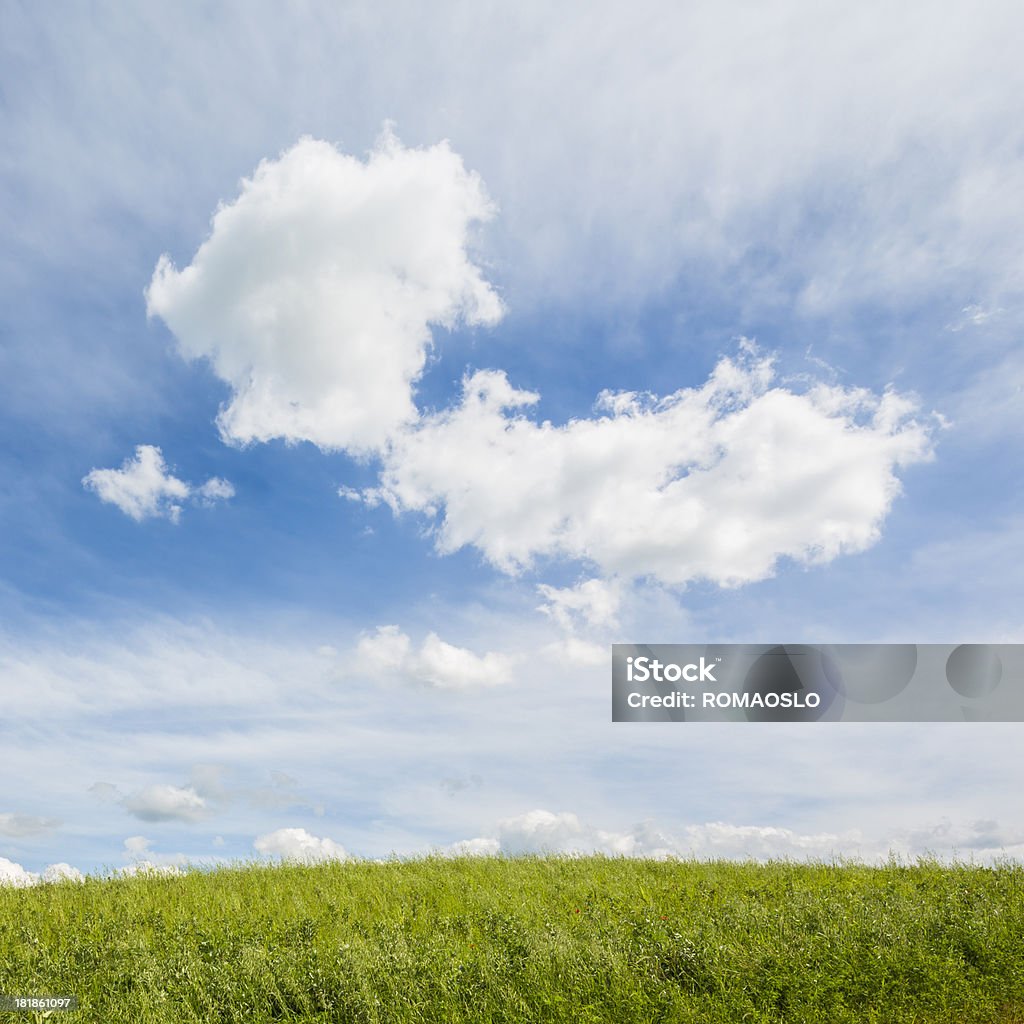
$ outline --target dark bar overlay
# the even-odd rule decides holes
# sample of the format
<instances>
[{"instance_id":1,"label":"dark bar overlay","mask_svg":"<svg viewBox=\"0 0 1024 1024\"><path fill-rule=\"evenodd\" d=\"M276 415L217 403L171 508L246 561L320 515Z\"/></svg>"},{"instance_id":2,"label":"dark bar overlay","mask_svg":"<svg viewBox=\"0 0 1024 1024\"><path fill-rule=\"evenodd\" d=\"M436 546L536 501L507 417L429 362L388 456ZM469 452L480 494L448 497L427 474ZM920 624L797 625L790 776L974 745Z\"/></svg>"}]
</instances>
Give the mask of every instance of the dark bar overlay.
<instances>
[{"instance_id":1,"label":"dark bar overlay","mask_svg":"<svg viewBox=\"0 0 1024 1024\"><path fill-rule=\"evenodd\" d=\"M825 722L1024 721L1024 644L615 644L612 648L612 720L618 722Z\"/></svg>"}]
</instances>

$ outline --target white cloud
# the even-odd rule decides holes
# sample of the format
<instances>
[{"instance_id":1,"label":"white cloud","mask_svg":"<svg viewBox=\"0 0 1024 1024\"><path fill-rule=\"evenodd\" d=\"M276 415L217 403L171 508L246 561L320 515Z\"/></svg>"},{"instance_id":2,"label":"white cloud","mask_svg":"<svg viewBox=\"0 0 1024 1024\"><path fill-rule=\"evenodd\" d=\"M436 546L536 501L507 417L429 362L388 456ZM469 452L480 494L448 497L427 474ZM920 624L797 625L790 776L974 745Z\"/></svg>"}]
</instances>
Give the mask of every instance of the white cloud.
<instances>
[{"instance_id":1,"label":"white cloud","mask_svg":"<svg viewBox=\"0 0 1024 1024\"><path fill-rule=\"evenodd\" d=\"M143 708L187 717L195 725L197 708L216 716L216 709L269 708L293 707L296 699L295 679L302 679L314 693L328 686L331 663L300 645L283 644L264 635L229 635L207 623L183 623L156 619L145 625L120 623L115 627L64 628L59 643L34 645L22 636L0 631L0 675L4 680L4 713L31 716L43 708L52 719L94 714L126 714ZM107 779L91 789L98 799L115 803L123 794Z\"/></svg>"},{"instance_id":2,"label":"white cloud","mask_svg":"<svg viewBox=\"0 0 1024 1024\"><path fill-rule=\"evenodd\" d=\"M606 644L602 644L571 635L567 635L557 641L545 645L544 650L547 655L562 662L575 666L590 667L609 663L610 655L610 649Z\"/></svg>"},{"instance_id":3,"label":"white cloud","mask_svg":"<svg viewBox=\"0 0 1024 1024\"><path fill-rule=\"evenodd\" d=\"M1005 312L1001 309L989 309L977 304L971 304L962 308L959 316L947 325L947 330L958 332L968 327L980 327Z\"/></svg>"},{"instance_id":4,"label":"white cloud","mask_svg":"<svg viewBox=\"0 0 1024 1024\"><path fill-rule=\"evenodd\" d=\"M630 393L602 393L595 418L573 420L563 426L534 422L520 411L538 401L538 395L513 388L502 371L480 371L466 378L460 405L428 417L397 440L386 456L380 487L365 491L366 500L437 516L436 546L443 553L474 545L496 566L513 574L545 556L579 559L596 565L607 575L650 576L672 585L702 577L728 587L769 577L780 557L816 564L872 546L900 486L895 470L931 457L930 426L914 418L914 402L891 390L878 397L866 391L818 384L800 393L774 383L772 360L744 341L738 359L722 358L705 384L660 398ZM552 614L568 619L573 601L586 614L610 614L610 606L552 591Z\"/></svg>"},{"instance_id":5,"label":"white cloud","mask_svg":"<svg viewBox=\"0 0 1024 1024\"><path fill-rule=\"evenodd\" d=\"M210 824L187 850L192 862L217 852L208 843L214 834L255 837L281 825L315 821L308 804L326 804L320 835L346 836L344 847L367 857L426 849L433 842L499 835L481 825L535 808L575 811L584 827L615 834L639 834L632 824L650 818L677 841L687 822L787 827L800 836L861 831L868 837L897 837L907 821L1002 819L1013 802L1019 743L1013 723L894 724L884 737L868 724L833 731L781 726L770 735L754 730L688 730L682 746L677 729L645 729L642 745L610 723L604 695L608 653L597 671L574 668L542 657L515 671L515 685L489 689L481 701L398 680L373 686L369 675L338 676L357 660L358 627L327 616L309 618L296 633L270 616L257 616L242 631L157 621L144 628L121 621L76 622L0 636L8 741L0 752L0 769L13 779L24 764L38 765L20 791L19 808L63 819L64 826L26 866L38 872L43 862L66 861L91 871L117 859L98 851L125 820L121 796L163 781L194 790L211 806ZM537 613L533 581L509 582L487 588L501 599L461 609L431 602L430 613L452 639L473 652L541 650L556 630ZM674 636L728 627L721 639L758 639L793 620L791 613L764 605L763 597L725 594L726 619L713 609L700 619L680 612L670 593L640 586L620 610L623 630ZM305 808L258 802L248 795L274 769L299 780ZM668 780L697 777L686 818L665 819ZM900 622L865 597L869 617L848 640L881 639ZM219 797L209 775L191 766L215 762L228 766ZM439 781L475 774L487 781L451 794ZM30 725L45 713L49 740L44 758ZM334 663L314 653L320 639L335 642L343 655ZM1011 640L979 622L968 640ZM925 577L918 597L947 585L946 577ZM418 653L425 631L409 627L409 649ZM340 825L348 806L366 807L367 814ZM96 779L108 780L92 800L83 791ZM993 566L1008 564L992 539ZM951 612L946 626L955 634L959 623ZM906 585L921 575L911 564ZM685 853L690 845L659 844Z\"/></svg>"},{"instance_id":6,"label":"white cloud","mask_svg":"<svg viewBox=\"0 0 1024 1024\"><path fill-rule=\"evenodd\" d=\"M149 875L168 876L175 876L183 874L182 868L175 864L155 863L149 860L141 859L119 868L113 874L123 876Z\"/></svg>"},{"instance_id":7,"label":"white cloud","mask_svg":"<svg viewBox=\"0 0 1024 1024\"><path fill-rule=\"evenodd\" d=\"M396 673L416 659L411 653L411 639L396 625L377 626L374 633L361 636L357 646L357 660L361 668L373 675Z\"/></svg>"},{"instance_id":8,"label":"white cloud","mask_svg":"<svg viewBox=\"0 0 1024 1024\"><path fill-rule=\"evenodd\" d=\"M152 784L132 794L123 795L118 787L100 781L88 788L98 799L119 804L142 821L172 821L195 822L223 812L232 806L244 805L278 810L296 808L308 809L319 816L325 812L323 806L304 797L298 787L298 780L281 771L269 771L270 785L245 785L229 784L225 779L231 774L226 765L213 763L197 763L192 766L188 785Z\"/></svg>"},{"instance_id":9,"label":"white cloud","mask_svg":"<svg viewBox=\"0 0 1024 1024\"><path fill-rule=\"evenodd\" d=\"M524 814L500 820L497 825L497 841L500 852L507 854L552 853L573 854L599 853L611 856L663 857L676 855L678 850L672 843L646 826L639 826L636 830L619 832L598 829L586 824L576 815L570 812L557 813L538 809Z\"/></svg>"},{"instance_id":10,"label":"white cloud","mask_svg":"<svg viewBox=\"0 0 1024 1024\"><path fill-rule=\"evenodd\" d=\"M102 501L116 505L124 513L137 521L152 517L166 517L176 522L181 514L181 502L189 498L190 486L169 473L160 448L152 445L138 445L133 458L126 459L120 469L94 469L83 478L83 485L97 494Z\"/></svg>"},{"instance_id":11,"label":"white cloud","mask_svg":"<svg viewBox=\"0 0 1024 1024\"><path fill-rule=\"evenodd\" d=\"M229 481L218 477L211 477L195 491L197 499L206 505L213 505L219 500L227 500L235 496L235 489Z\"/></svg>"},{"instance_id":12,"label":"white cloud","mask_svg":"<svg viewBox=\"0 0 1024 1024\"><path fill-rule=\"evenodd\" d=\"M228 499L234 495L234 487L227 481L214 476L197 488L171 474L165 462L160 448L152 445L138 445L133 458L126 459L120 469L93 469L82 480L83 486L95 492L102 501L116 506L127 515L137 521L153 517L163 517L178 523L182 510L182 503L191 497L202 505L211 506L218 500Z\"/></svg>"},{"instance_id":13,"label":"white cloud","mask_svg":"<svg viewBox=\"0 0 1024 1024\"><path fill-rule=\"evenodd\" d=\"M278 857L287 861L318 862L344 860L349 857L343 846L328 838L315 837L302 828L282 828L256 838L253 845L259 854Z\"/></svg>"},{"instance_id":14,"label":"white cloud","mask_svg":"<svg viewBox=\"0 0 1024 1024\"><path fill-rule=\"evenodd\" d=\"M538 585L537 590L545 600L537 609L549 617L564 634L560 639L545 646L544 651L546 655L569 665L594 666L607 663L609 656L608 633L618 625L618 615L622 601L623 587L620 581L596 579L584 580L573 587L559 588L544 584Z\"/></svg>"},{"instance_id":15,"label":"white cloud","mask_svg":"<svg viewBox=\"0 0 1024 1024\"><path fill-rule=\"evenodd\" d=\"M144 857L151 851L152 841L141 835L125 838L123 845L125 854L133 859L138 859Z\"/></svg>"},{"instance_id":16,"label":"white cloud","mask_svg":"<svg viewBox=\"0 0 1024 1024\"><path fill-rule=\"evenodd\" d=\"M48 866L43 872L41 876L41 881L45 883L55 883L65 881L81 882L84 881L84 875L76 868L64 862L59 862Z\"/></svg>"},{"instance_id":17,"label":"white cloud","mask_svg":"<svg viewBox=\"0 0 1024 1024\"><path fill-rule=\"evenodd\" d=\"M550 617L565 631L572 632L581 627L602 629L616 626L621 599L620 587L617 582L598 579L589 579L573 587L559 588L544 584L538 586L538 591L545 599L539 610Z\"/></svg>"},{"instance_id":18,"label":"white cloud","mask_svg":"<svg viewBox=\"0 0 1024 1024\"><path fill-rule=\"evenodd\" d=\"M395 625L378 626L375 632L361 637L356 650L357 666L372 675L393 675L441 689L464 690L503 684L511 681L515 660L514 656L492 652L479 655L441 640L434 632L429 633L418 650L413 649L410 638Z\"/></svg>"},{"instance_id":19,"label":"white cloud","mask_svg":"<svg viewBox=\"0 0 1024 1024\"><path fill-rule=\"evenodd\" d=\"M555 852L600 852L627 855L635 852L636 844L629 835L596 830L584 825L576 815L568 812L556 813L538 809L513 818L503 819L498 824L498 839L502 851L508 853Z\"/></svg>"},{"instance_id":20,"label":"white cloud","mask_svg":"<svg viewBox=\"0 0 1024 1024\"><path fill-rule=\"evenodd\" d=\"M60 823L56 819L13 813L1 813L0 818L0 835L11 837L21 837L46 833Z\"/></svg>"},{"instance_id":21,"label":"white cloud","mask_svg":"<svg viewBox=\"0 0 1024 1024\"><path fill-rule=\"evenodd\" d=\"M26 871L21 865L0 856L0 885L16 887L25 887L37 884L39 875Z\"/></svg>"},{"instance_id":22,"label":"white cloud","mask_svg":"<svg viewBox=\"0 0 1024 1024\"><path fill-rule=\"evenodd\" d=\"M14 182L8 206L12 239L53 261L51 240L59 227L80 267L103 245L99 273L134 251L107 211L126 206L167 233L192 214L195 195L214 195L255 146L281 136L299 109L317 131L363 142L385 110L414 138L456 138L508 209L510 255L523 294L646 295L677 275L683 262L745 270L745 284L777 268L755 258L767 249L780 263L776 277L783 285L823 278L816 291L842 302L992 284L1019 284L1023 165L1019 108L1024 76L1011 41L1021 36L1023 14L1013 0L995 0L979 10L966 0L849 3L765 0L738 22L731 8L710 1L565 2L554 19L548 4L523 1L508 19L454 2L403 7L400 26L388 5L362 10L359 17L323 4L284 6L263 1L247 4L247 25L261 32L266 56L257 82L244 55L232 51L239 25L234 14L124 16L116 34L80 15L27 14L10 38L43 38L50 55L10 87L9 121ZM150 75L156 38L175 91ZM84 73L101 66L132 85L112 98L108 80ZM774 289L738 287L750 303L771 303ZM59 102L74 84L77 104ZM63 188L65 174L82 187Z\"/></svg>"},{"instance_id":23,"label":"white cloud","mask_svg":"<svg viewBox=\"0 0 1024 1024\"><path fill-rule=\"evenodd\" d=\"M166 784L155 784L146 787L124 798L122 802L124 807L134 816L144 821L197 821L207 815L209 809L207 802L193 787L182 787Z\"/></svg>"},{"instance_id":24,"label":"white cloud","mask_svg":"<svg viewBox=\"0 0 1024 1024\"><path fill-rule=\"evenodd\" d=\"M501 302L466 253L471 226L494 215L479 177L467 170L445 142L423 149L406 149L386 130L365 163L343 154L328 143L305 137L275 160L263 160L234 202L222 205L213 217L211 234L181 272L164 255L158 264L147 292L148 313L162 317L176 337L183 357L206 360L233 392L218 421L224 440L237 444L281 438L291 442L310 441L325 449L372 450L417 416L411 389L423 371L433 325L493 323L502 315Z\"/></svg>"},{"instance_id":25,"label":"white cloud","mask_svg":"<svg viewBox=\"0 0 1024 1024\"><path fill-rule=\"evenodd\" d=\"M492 838L479 837L473 839L456 842L445 848L441 853L451 856L494 856L501 853L501 846L499 840Z\"/></svg>"},{"instance_id":26,"label":"white cloud","mask_svg":"<svg viewBox=\"0 0 1024 1024\"><path fill-rule=\"evenodd\" d=\"M680 855L693 856L702 859L750 859L761 860L784 858L810 859L830 859L834 857L864 855L866 845L860 832L854 830L841 834L825 832L821 833L802 834L786 828L767 826L741 826L719 822L686 827L678 837L671 839L656 833L640 840L667 843L666 847ZM866 851L871 859L877 859L888 854L872 847Z\"/></svg>"},{"instance_id":27,"label":"white cloud","mask_svg":"<svg viewBox=\"0 0 1024 1024\"><path fill-rule=\"evenodd\" d=\"M418 663L414 669L415 674L431 685L439 688L462 689L506 683L511 679L513 662L511 656L490 652L481 656L443 641L434 633L429 633L419 652Z\"/></svg>"},{"instance_id":28,"label":"white cloud","mask_svg":"<svg viewBox=\"0 0 1024 1024\"><path fill-rule=\"evenodd\" d=\"M64 862L49 865L41 874L28 871L20 865L0 856L0 886L8 886L22 888L33 886L42 883L55 883L63 881L81 881L85 878L79 870Z\"/></svg>"},{"instance_id":29,"label":"white cloud","mask_svg":"<svg viewBox=\"0 0 1024 1024\"><path fill-rule=\"evenodd\" d=\"M153 852L153 842L145 836L137 835L126 838L123 843L124 856L132 862L116 870L115 874L129 876L141 874L178 875L182 873L183 866L188 863L188 858L182 853L160 854Z\"/></svg>"},{"instance_id":30,"label":"white cloud","mask_svg":"<svg viewBox=\"0 0 1024 1024\"><path fill-rule=\"evenodd\" d=\"M893 854L905 858L936 856L951 859L991 862L1007 857L1020 858L1024 853L1024 831L1002 828L997 821L979 820L966 825L942 821L938 825L907 828L885 837L867 837L858 829L836 832L801 833L787 828L714 822L688 826L672 834L647 821L628 830L602 830L585 823L574 813L537 810L498 821L494 836L463 840L445 849L453 855L588 854L650 858L753 860L789 859L798 860L832 860L839 857L878 863Z\"/></svg>"}]
</instances>

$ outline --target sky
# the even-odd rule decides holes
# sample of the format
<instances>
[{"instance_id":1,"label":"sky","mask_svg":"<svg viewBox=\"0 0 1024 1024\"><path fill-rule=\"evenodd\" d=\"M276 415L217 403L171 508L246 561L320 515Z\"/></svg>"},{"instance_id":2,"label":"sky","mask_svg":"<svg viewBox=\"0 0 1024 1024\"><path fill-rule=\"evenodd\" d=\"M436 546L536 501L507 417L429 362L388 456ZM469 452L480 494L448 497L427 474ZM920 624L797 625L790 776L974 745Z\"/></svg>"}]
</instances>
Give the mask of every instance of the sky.
<instances>
[{"instance_id":1,"label":"sky","mask_svg":"<svg viewBox=\"0 0 1024 1024\"><path fill-rule=\"evenodd\" d=\"M1024 12L1016 2L827 2L435 3L33 4L0 0L0 676L6 739L0 751L0 879L20 885L86 873L269 859L590 851L637 856L998 859L1024 857L1017 723L611 724L611 643L1023 642L1024 437L1024 68L1017 52Z\"/></svg>"}]
</instances>

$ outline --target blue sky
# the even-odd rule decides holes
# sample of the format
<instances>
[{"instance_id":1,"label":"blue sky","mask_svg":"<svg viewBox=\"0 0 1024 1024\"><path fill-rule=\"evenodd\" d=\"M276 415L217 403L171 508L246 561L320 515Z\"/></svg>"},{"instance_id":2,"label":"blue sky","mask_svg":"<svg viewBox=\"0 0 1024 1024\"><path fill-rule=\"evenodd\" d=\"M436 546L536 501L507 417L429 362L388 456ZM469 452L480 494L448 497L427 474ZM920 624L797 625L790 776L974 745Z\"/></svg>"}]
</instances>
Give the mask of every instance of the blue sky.
<instances>
[{"instance_id":1,"label":"blue sky","mask_svg":"<svg viewBox=\"0 0 1024 1024\"><path fill-rule=\"evenodd\" d=\"M550 848L734 856L1022 855L1016 724L782 727L611 726L607 645L627 641L1021 641L1022 297L1024 290L1024 76L1012 44L1024 27L1017 4L717 4L636 5L356 4L101 5L94 11L6 2L0 57L0 386L1 392L0 671L8 729L0 810L0 876L29 882L53 863L81 869L269 856Z\"/></svg>"}]
</instances>

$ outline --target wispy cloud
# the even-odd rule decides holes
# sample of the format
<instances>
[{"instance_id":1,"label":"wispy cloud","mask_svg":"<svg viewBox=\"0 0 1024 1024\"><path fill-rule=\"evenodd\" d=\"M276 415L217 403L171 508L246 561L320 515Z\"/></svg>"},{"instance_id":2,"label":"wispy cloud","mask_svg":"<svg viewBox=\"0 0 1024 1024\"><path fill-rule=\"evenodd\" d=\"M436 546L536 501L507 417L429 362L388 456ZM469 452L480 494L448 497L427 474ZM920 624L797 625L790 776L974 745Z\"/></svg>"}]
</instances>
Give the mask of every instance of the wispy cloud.
<instances>
[{"instance_id":1,"label":"wispy cloud","mask_svg":"<svg viewBox=\"0 0 1024 1024\"><path fill-rule=\"evenodd\" d=\"M829 861L842 858L878 863L893 856L909 860L928 856L985 863L1024 855L1024 830L1003 827L996 821L983 819L957 825L947 820L934 825L905 828L886 836L853 829L840 833L801 833L788 828L757 825L740 825L717 821L669 831L650 821L625 830L606 830L587 824L574 813L537 809L498 822L493 835L459 841L446 849L452 855L587 854L665 859L773 860L778 859Z\"/></svg>"},{"instance_id":2,"label":"wispy cloud","mask_svg":"<svg viewBox=\"0 0 1024 1024\"><path fill-rule=\"evenodd\" d=\"M123 801L123 805L129 813L143 821L155 822L166 821L198 821L208 815L209 809L206 800L191 787L181 787L165 784L154 784L126 796Z\"/></svg>"},{"instance_id":3,"label":"wispy cloud","mask_svg":"<svg viewBox=\"0 0 1024 1024\"><path fill-rule=\"evenodd\" d=\"M61 823L58 819L14 813L0 813L0 835L13 838L18 838L45 834L56 828Z\"/></svg>"}]
</instances>

